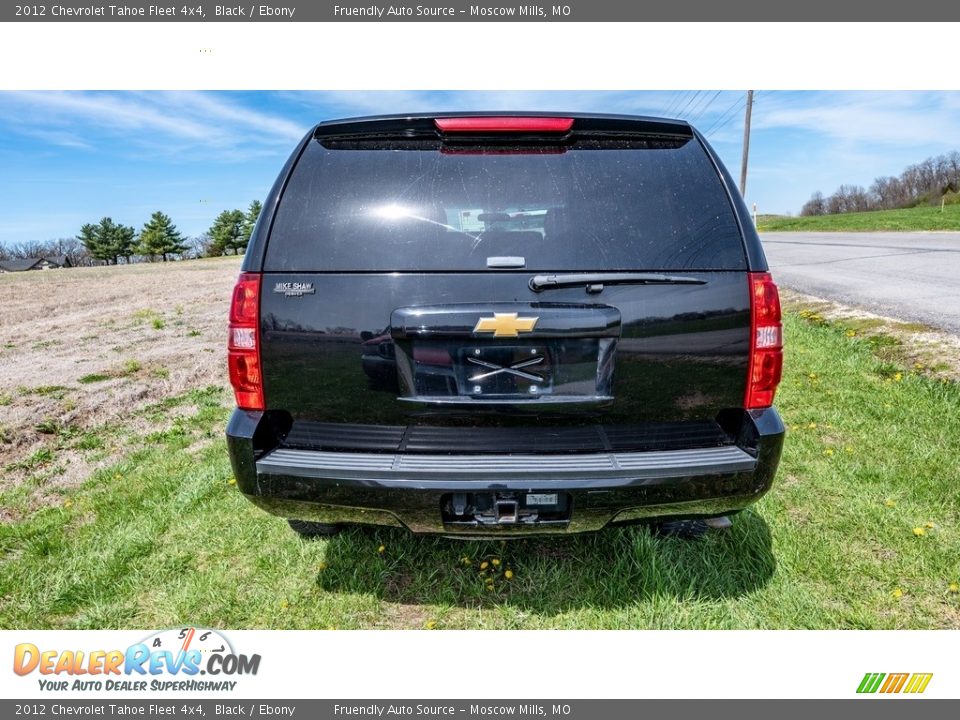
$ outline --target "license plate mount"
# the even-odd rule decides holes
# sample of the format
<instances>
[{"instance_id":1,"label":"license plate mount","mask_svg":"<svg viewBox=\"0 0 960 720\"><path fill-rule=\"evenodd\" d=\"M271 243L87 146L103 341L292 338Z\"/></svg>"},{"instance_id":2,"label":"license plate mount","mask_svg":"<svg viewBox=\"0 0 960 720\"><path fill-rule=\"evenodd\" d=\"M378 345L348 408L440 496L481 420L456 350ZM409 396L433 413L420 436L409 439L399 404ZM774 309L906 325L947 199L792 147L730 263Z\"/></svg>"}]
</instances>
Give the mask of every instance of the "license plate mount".
<instances>
[{"instance_id":1,"label":"license plate mount","mask_svg":"<svg viewBox=\"0 0 960 720\"><path fill-rule=\"evenodd\" d=\"M459 360L461 394L473 397L517 397L534 398L551 394L553 390L553 364L548 349L542 345L511 346L507 345L478 345L465 347L461 350Z\"/></svg>"}]
</instances>

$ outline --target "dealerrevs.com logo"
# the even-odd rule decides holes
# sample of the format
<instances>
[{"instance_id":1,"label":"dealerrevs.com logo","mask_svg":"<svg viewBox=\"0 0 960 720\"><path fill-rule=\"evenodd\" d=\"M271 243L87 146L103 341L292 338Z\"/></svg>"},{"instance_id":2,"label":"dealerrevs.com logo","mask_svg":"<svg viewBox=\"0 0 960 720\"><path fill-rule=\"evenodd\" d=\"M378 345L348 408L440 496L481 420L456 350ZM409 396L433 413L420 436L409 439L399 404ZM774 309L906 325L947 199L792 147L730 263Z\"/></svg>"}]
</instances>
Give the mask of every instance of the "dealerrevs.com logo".
<instances>
[{"instance_id":1,"label":"dealerrevs.com logo","mask_svg":"<svg viewBox=\"0 0 960 720\"><path fill-rule=\"evenodd\" d=\"M45 649L30 643L19 643L14 650L14 672L21 677L36 674L40 689L47 691L97 691L120 692L165 691L233 691L238 681L233 678L258 674L261 658L259 654L238 654L224 634L209 629L186 627L160 631L122 650Z\"/></svg>"}]
</instances>

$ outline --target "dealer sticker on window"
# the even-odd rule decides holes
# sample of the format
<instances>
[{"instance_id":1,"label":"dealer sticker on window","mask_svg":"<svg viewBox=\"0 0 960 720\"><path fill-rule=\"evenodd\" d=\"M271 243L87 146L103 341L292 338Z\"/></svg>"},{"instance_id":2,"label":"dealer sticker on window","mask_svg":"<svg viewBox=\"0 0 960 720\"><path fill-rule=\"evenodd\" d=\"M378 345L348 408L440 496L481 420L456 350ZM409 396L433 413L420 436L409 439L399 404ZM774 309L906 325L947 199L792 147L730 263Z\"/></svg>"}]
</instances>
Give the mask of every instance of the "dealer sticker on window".
<instances>
[{"instance_id":1,"label":"dealer sticker on window","mask_svg":"<svg viewBox=\"0 0 960 720\"><path fill-rule=\"evenodd\" d=\"M556 493L548 494L539 494L531 493L526 495L526 505L529 506L556 505L558 500L558 496Z\"/></svg>"}]
</instances>

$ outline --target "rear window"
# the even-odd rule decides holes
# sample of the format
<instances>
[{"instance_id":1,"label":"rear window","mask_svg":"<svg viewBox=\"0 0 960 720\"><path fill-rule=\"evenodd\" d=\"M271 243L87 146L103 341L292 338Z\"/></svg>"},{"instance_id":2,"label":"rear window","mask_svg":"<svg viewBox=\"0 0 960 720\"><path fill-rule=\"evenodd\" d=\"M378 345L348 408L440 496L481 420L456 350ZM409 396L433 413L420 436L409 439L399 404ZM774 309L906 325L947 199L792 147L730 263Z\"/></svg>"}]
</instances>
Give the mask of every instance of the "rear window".
<instances>
[{"instance_id":1,"label":"rear window","mask_svg":"<svg viewBox=\"0 0 960 720\"><path fill-rule=\"evenodd\" d=\"M705 270L746 268L742 242L730 201L707 154L695 139L685 138L625 140L580 139L563 146L519 145L497 147L442 144L433 140L312 141L293 171L280 203L267 249L265 271L473 271L486 269L492 258L523 257L526 270Z\"/></svg>"}]
</instances>

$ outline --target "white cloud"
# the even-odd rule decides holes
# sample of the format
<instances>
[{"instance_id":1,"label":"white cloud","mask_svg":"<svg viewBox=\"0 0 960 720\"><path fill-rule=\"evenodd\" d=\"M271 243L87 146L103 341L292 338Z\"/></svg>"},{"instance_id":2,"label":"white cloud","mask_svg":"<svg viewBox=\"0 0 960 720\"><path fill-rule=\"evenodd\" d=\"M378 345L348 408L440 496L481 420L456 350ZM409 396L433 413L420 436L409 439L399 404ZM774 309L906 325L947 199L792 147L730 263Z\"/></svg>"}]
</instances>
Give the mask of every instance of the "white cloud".
<instances>
[{"instance_id":1,"label":"white cloud","mask_svg":"<svg viewBox=\"0 0 960 720\"><path fill-rule=\"evenodd\" d=\"M91 148L106 142L122 154L136 155L140 152L171 156L216 150L224 160L241 159L259 154L268 146L274 153L278 147L290 148L308 128L281 116L253 109L218 95L200 92L101 93L97 92L0 92L0 117L7 129L20 134L39 138L58 146Z\"/></svg>"},{"instance_id":2,"label":"white cloud","mask_svg":"<svg viewBox=\"0 0 960 720\"><path fill-rule=\"evenodd\" d=\"M952 93L884 92L826 92L781 95L776 93L769 94L755 110L754 126L757 130L792 129L818 134L835 141L860 145L927 145L938 139L955 141L960 135L960 95Z\"/></svg>"}]
</instances>

